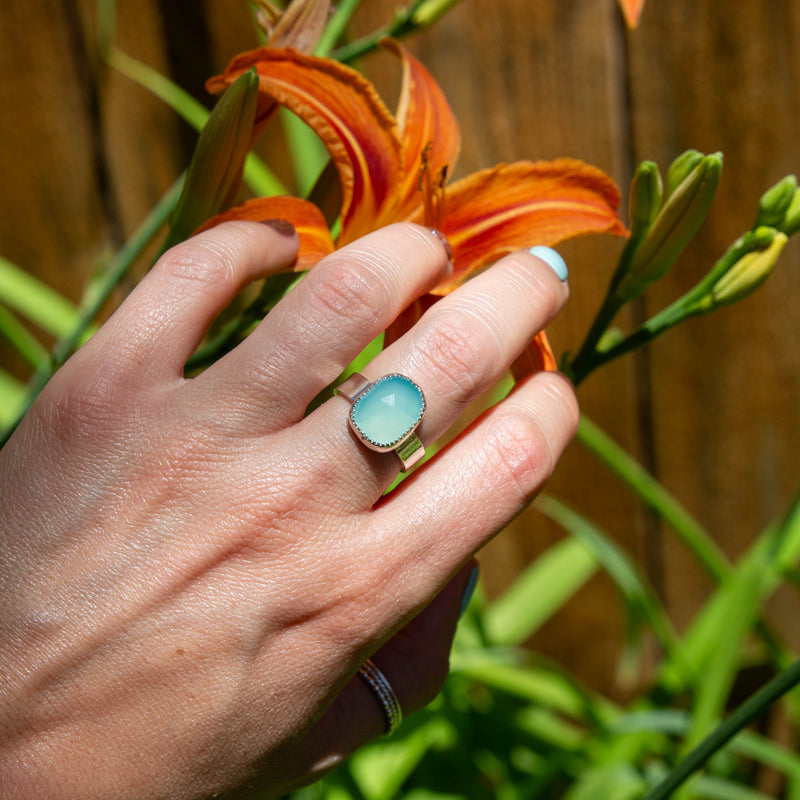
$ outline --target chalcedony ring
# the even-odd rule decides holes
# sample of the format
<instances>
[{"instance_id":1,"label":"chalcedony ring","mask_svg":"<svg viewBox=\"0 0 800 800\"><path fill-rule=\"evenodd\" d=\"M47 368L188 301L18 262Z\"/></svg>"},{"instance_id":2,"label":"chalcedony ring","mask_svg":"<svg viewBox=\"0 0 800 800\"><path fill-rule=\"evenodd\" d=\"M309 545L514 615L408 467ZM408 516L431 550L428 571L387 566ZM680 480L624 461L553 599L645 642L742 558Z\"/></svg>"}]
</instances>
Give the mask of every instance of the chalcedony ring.
<instances>
[{"instance_id":1,"label":"chalcedony ring","mask_svg":"<svg viewBox=\"0 0 800 800\"><path fill-rule=\"evenodd\" d=\"M372 383L361 374L353 373L335 391L353 403L349 415L350 426L362 443L369 448L378 452L395 451L401 460L404 471L408 470L424 456L424 447L415 432L422 419L426 404L423 393L419 386L406 376L394 373L385 375Z\"/></svg>"}]
</instances>

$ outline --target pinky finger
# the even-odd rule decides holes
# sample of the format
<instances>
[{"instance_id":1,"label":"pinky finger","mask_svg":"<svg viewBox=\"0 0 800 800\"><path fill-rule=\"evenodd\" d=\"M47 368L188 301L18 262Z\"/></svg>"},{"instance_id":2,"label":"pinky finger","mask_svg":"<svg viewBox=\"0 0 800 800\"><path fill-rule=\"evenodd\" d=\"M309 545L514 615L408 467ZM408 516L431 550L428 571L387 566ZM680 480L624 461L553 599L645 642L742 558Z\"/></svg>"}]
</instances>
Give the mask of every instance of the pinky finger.
<instances>
[{"instance_id":1,"label":"pinky finger","mask_svg":"<svg viewBox=\"0 0 800 800\"><path fill-rule=\"evenodd\" d=\"M418 591L435 591L455 565L462 563L484 545L522 510L548 479L563 451L575 433L578 420L578 407L571 384L559 373L547 372L534 375L516 388L510 396L485 414L426 467L406 482L377 509L373 518L377 535L392 542L392 549L399 561L397 574L416 574L421 580L424 575L430 583L420 580ZM401 585L383 589L411 604L415 601Z\"/></svg>"},{"instance_id":2,"label":"pinky finger","mask_svg":"<svg viewBox=\"0 0 800 800\"><path fill-rule=\"evenodd\" d=\"M459 616L473 588L478 566L471 559L420 613L393 635L371 658L389 682L405 717L422 708L434 699L441 689L448 674L449 655ZM326 713L307 736L300 747L303 756L297 765L297 781L291 788L309 783L322 777L359 748L386 732L387 717L377 696L360 674L356 674L346 685Z\"/></svg>"}]
</instances>

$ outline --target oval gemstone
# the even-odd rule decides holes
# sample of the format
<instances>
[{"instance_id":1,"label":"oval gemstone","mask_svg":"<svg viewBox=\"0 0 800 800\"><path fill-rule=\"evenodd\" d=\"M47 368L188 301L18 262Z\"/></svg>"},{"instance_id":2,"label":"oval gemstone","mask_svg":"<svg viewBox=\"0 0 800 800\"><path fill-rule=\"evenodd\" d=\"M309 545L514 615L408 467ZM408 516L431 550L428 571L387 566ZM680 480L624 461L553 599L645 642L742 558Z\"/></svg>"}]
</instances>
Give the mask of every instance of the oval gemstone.
<instances>
[{"instance_id":1,"label":"oval gemstone","mask_svg":"<svg viewBox=\"0 0 800 800\"><path fill-rule=\"evenodd\" d=\"M421 390L414 382L402 375L393 374L385 376L376 381L357 398L351 409L350 420L355 429L367 443L383 448L392 448L412 433L422 418L425 406L424 397Z\"/></svg>"}]
</instances>

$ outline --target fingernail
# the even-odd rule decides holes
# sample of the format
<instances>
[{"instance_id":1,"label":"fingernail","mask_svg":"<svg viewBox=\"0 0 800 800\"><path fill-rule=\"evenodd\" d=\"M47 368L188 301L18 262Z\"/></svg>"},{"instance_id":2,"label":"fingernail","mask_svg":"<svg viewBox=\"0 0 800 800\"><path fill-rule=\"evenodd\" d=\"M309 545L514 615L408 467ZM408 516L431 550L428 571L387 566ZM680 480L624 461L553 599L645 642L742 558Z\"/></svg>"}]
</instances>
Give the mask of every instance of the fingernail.
<instances>
[{"instance_id":1,"label":"fingernail","mask_svg":"<svg viewBox=\"0 0 800 800\"><path fill-rule=\"evenodd\" d=\"M480 569L478 565L472 567L462 595L459 617L463 616L474 594L480 574Z\"/></svg>"},{"instance_id":2,"label":"fingernail","mask_svg":"<svg viewBox=\"0 0 800 800\"><path fill-rule=\"evenodd\" d=\"M288 237L296 234L296 229L288 220L282 219L268 219L258 221L264 225L273 229L280 235Z\"/></svg>"},{"instance_id":3,"label":"fingernail","mask_svg":"<svg viewBox=\"0 0 800 800\"><path fill-rule=\"evenodd\" d=\"M454 268L453 263L453 252L452 247L446 235L439 230L431 228L431 232L442 244L445 250L448 262L448 272L452 273Z\"/></svg>"},{"instance_id":4,"label":"fingernail","mask_svg":"<svg viewBox=\"0 0 800 800\"><path fill-rule=\"evenodd\" d=\"M568 276L568 269L566 263L561 255L555 250L549 247L543 246L535 246L530 248L528 252L548 264L561 281L566 281Z\"/></svg>"}]
</instances>

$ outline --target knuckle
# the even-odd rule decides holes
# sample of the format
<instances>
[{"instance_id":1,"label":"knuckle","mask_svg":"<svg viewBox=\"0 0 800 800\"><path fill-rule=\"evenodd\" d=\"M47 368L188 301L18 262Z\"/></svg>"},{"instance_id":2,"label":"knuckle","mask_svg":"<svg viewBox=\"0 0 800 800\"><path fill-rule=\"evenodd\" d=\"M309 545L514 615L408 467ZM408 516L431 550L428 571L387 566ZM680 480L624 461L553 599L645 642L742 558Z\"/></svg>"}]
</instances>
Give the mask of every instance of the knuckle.
<instances>
[{"instance_id":1,"label":"knuckle","mask_svg":"<svg viewBox=\"0 0 800 800\"><path fill-rule=\"evenodd\" d=\"M132 424L137 399L136 387L131 385L131 378L117 361L108 360L97 362L92 370L79 363L83 357L79 352L73 368L57 374L42 393L32 410L44 430L50 430L63 442L87 442L99 436L110 436L123 424Z\"/></svg>"},{"instance_id":2,"label":"knuckle","mask_svg":"<svg viewBox=\"0 0 800 800\"><path fill-rule=\"evenodd\" d=\"M312 271L310 276L308 301L310 312L315 313L322 312L366 322L373 320L378 316L386 301L384 284L373 273L362 268L356 260L335 258L329 261L323 268Z\"/></svg>"},{"instance_id":3,"label":"knuckle","mask_svg":"<svg viewBox=\"0 0 800 800\"><path fill-rule=\"evenodd\" d=\"M555 466L556 458L548 436L540 423L536 419L521 411L516 409L504 411L496 417L495 425L488 442L488 453L493 465L493 472L502 480L509 480L518 486L523 497L527 497L551 474Z\"/></svg>"},{"instance_id":4,"label":"knuckle","mask_svg":"<svg viewBox=\"0 0 800 800\"><path fill-rule=\"evenodd\" d=\"M196 285L202 290L208 287L225 287L235 283L235 259L222 241L214 240L195 241L189 240L167 252L159 263L159 267L171 281L189 286Z\"/></svg>"},{"instance_id":5,"label":"knuckle","mask_svg":"<svg viewBox=\"0 0 800 800\"><path fill-rule=\"evenodd\" d=\"M480 377L498 355L491 339L477 334L472 327L464 322L463 315L444 311L421 332L415 347L415 357L422 361L421 368L437 385L437 393L445 397L471 398L482 391L483 387Z\"/></svg>"}]
</instances>

